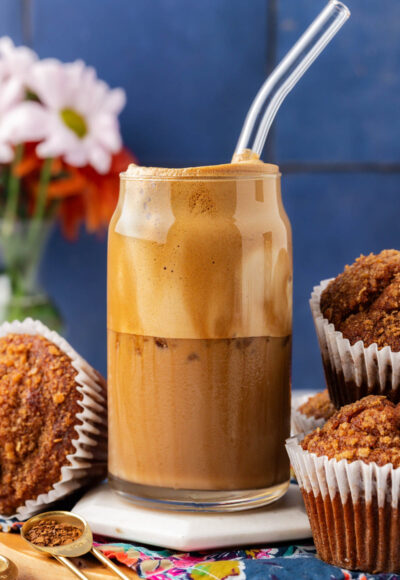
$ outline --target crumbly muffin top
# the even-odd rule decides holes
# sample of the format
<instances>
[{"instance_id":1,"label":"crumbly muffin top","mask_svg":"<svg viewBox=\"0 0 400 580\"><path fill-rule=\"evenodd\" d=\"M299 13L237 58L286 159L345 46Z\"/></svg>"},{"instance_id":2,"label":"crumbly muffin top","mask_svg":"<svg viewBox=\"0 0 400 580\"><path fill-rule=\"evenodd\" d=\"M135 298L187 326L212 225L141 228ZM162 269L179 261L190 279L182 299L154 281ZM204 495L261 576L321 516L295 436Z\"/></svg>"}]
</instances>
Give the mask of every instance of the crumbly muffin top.
<instances>
[{"instance_id":1,"label":"crumbly muffin top","mask_svg":"<svg viewBox=\"0 0 400 580\"><path fill-rule=\"evenodd\" d=\"M329 394L327 388L325 390L314 395L309 397L306 402L301 405L298 409L298 411L307 417L312 417L316 419L325 418L323 419L328 419L332 416L335 411L335 408L330 399Z\"/></svg>"},{"instance_id":2,"label":"crumbly muffin top","mask_svg":"<svg viewBox=\"0 0 400 580\"><path fill-rule=\"evenodd\" d=\"M28 499L34 499L40 494L48 491L60 479L62 466L68 463L66 456L74 451L72 440L78 436L74 426L79 422L75 415L82 410L78 402L83 396L77 391L75 379L77 372L71 364L71 359L60 350L57 346L41 336L22 334L10 334L0 340L0 513L7 515L12 513Z\"/></svg>"},{"instance_id":3,"label":"crumbly muffin top","mask_svg":"<svg viewBox=\"0 0 400 580\"><path fill-rule=\"evenodd\" d=\"M301 444L303 449L320 456L326 456L337 460L346 459L349 463L360 459L366 463L376 462L380 467L391 462L395 468L400 467L400 405L395 405L383 396L371 395L343 407L332 416L323 427L317 429L305 437Z\"/></svg>"},{"instance_id":4,"label":"crumbly muffin top","mask_svg":"<svg viewBox=\"0 0 400 580\"><path fill-rule=\"evenodd\" d=\"M362 339L366 347L373 343L377 343L378 347L390 346L393 351L400 351L400 252L396 250L385 250L377 255L360 256L351 266L346 266L344 272L338 275L327 287L322 293L320 303L322 314L353 344Z\"/></svg>"}]
</instances>

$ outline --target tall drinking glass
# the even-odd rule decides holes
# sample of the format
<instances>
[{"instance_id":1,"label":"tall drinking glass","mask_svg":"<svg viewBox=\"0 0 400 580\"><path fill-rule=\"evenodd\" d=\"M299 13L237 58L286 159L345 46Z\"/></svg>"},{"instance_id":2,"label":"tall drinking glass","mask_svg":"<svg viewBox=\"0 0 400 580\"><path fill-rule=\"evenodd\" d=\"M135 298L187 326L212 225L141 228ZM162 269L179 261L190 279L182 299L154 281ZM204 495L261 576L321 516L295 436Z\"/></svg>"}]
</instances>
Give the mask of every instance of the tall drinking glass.
<instances>
[{"instance_id":1,"label":"tall drinking glass","mask_svg":"<svg viewBox=\"0 0 400 580\"><path fill-rule=\"evenodd\" d=\"M289 485L289 465L283 442L289 436L290 414L290 375L292 308L292 250L290 225L281 200L279 167L258 160L225 165L180 169L143 168L132 165L122 176L119 202L109 228L108 280L109 479L111 487L135 501L165 508L222 510L234 510L263 505L281 497Z\"/></svg>"}]
</instances>

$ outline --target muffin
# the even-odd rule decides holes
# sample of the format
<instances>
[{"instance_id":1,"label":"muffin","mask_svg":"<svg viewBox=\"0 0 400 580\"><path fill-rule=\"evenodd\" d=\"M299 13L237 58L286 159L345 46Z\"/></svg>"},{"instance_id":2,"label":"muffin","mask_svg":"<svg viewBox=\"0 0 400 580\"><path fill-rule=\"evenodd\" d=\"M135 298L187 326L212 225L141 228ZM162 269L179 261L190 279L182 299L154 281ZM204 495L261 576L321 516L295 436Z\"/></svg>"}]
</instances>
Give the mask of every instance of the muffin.
<instances>
[{"instance_id":1,"label":"muffin","mask_svg":"<svg viewBox=\"0 0 400 580\"><path fill-rule=\"evenodd\" d=\"M106 473L106 429L105 384L99 375L73 351L63 339L40 323L28 320L23 323L6 323L0 326L0 438L2 442L0 449L0 514L6 517L31 514L94 478L102 478Z\"/></svg>"},{"instance_id":2,"label":"muffin","mask_svg":"<svg viewBox=\"0 0 400 580\"><path fill-rule=\"evenodd\" d=\"M335 409L330 399L327 388L323 391L312 395L307 395L293 399L292 414L292 431L294 434L299 433L308 433L318 427L322 427L327 420L333 415Z\"/></svg>"},{"instance_id":3,"label":"muffin","mask_svg":"<svg viewBox=\"0 0 400 580\"><path fill-rule=\"evenodd\" d=\"M337 408L371 394L383 394L396 403L400 401L400 252L395 250L385 250L376 255L361 256L333 280L324 280L319 286L314 288L310 302L321 350L326 380L331 400Z\"/></svg>"},{"instance_id":4,"label":"muffin","mask_svg":"<svg viewBox=\"0 0 400 580\"><path fill-rule=\"evenodd\" d=\"M296 437L289 439L286 445L289 456L302 492L318 554L321 559L336 566L372 572L400 572L400 544L398 540L400 529L399 497L400 493L400 405L396 405L383 396L370 395L337 411L322 428L318 428L301 440Z\"/></svg>"}]
</instances>

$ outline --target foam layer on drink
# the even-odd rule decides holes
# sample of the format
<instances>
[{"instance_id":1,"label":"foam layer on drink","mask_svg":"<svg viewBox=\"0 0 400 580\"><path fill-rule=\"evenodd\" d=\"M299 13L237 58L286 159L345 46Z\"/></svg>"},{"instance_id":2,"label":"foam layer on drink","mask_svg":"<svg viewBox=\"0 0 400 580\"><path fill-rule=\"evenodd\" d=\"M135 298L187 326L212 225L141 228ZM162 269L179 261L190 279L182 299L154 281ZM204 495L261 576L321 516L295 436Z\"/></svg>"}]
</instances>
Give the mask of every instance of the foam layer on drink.
<instances>
[{"instance_id":1,"label":"foam layer on drink","mask_svg":"<svg viewBox=\"0 0 400 580\"><path fill-rule=\"evenodd\" d=\"M216 166L179 169L148 168L131 165L122 180L120 200L110 227L109 246L108 325L111 330L137 335L203 339L257 336L284 337L291 334L292 267L290 227L281 202L278 167L259 161L252 161Z\"/></svg>"},{"instance_id":2,"label":"foam layer on drink","mask_svg":"<svg viewBox=\"0 0 400 580\"><path fill-rule=\"evenodd\" d=\"M258 175L262 176L267 175L279 175L279 167L274 164L267 164L256 158L245 157L239 157L239 161L227 164L178 168L153 167L139 166L135 164L130 164L126 172L122 174L122 178L132 178L136 179L140 178L161 179L181 179L197 177L202 179L219 178L237 178L249 176L253 178Z\"/></svg>"}]
</instances>

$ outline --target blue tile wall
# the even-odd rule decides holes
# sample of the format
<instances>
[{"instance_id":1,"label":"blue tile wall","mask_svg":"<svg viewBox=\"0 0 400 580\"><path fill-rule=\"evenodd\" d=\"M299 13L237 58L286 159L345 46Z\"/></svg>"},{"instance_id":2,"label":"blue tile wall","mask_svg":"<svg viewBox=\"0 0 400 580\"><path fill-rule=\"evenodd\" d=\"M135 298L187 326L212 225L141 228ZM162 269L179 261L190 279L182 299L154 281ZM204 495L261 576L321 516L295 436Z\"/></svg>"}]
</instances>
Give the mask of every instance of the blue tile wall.
<instances>
[{"instance_id":1,"label":"blue tile wall","mask_svg":"<svg viewBox=\"0 0 400 580\"><path fill-rule=\"evenodd\" d=\"M345 0L353 15L297 85L282 106L277 122L277 159L281 161L293 160L312 161L318 160L355 161L399 161L400 153L399 137L400 133L400 45L399 41L400 19L400 3L395 0ZM279 5L279 16L278 53L281 58L311 22L325 2L312 0L280 0Z\"/></svg>"},{"instance_id":2,"label":"blue tile wall","mask_svg":"<svg viewBox=\"0 0 400 580\"><path fill-rule=\"evenodd\" d=\"M104 376L106 372L106 264L107 246L105 236L100 239L82 232L79 241L70 243L63 238L60 231L56 229L52 236L45 256L41 274L42 284L59 308L66 323L66 336L76 350L96 367Z\"/></svg>"},{"instance_id":3,"label":"blue tile wall","mask_svg":"<svg viewBox=\"0 0 400 580\"><path fill-rule=\"evenodd\" d=\"M2 0L0 4L0 34L10 34L18 44L23 40L22 7L30 7L32 44L41 57L54 56L66 61L81 58L97 68L99 76L113 86L125 86L129 103L121 118L124 138L143 164L182 165L224 162L230 157L246 111L276 53L281 57L323 6L325 0L205 0L196 3L183 0L39 0ZM294 304L294 350L293 381L294 387L317 387L323 384L322 368L307 299L313 286L325 277L333 276L360 254L400 245L400 146L400 45L397 38L400 27L400 3L396 0L347 0L353 16L281 107L268 154L290 172L283 179L283 198L293 226L295 277ZM68 323L68 337L76 348L104 374L106 370L106 289L105 285L106 241L83 233L77 243L67 243L56 229L49 246L42 272L45 286L57 301ZM337 167L337 162L344 164L347 173L325 170Z\"/></svg>"},{"instance_id":4,"label":"blue tile wall","mask_svg":"<svg viewBox=\"0 0 400 580\"><path fill-rule=\"evenodd\" d=\"M375 253L385 248L400 248L400 174L383 175L366 173L338 174L320 174L292 175L283 178L282 188L284 204L292 224L294 253L294 312L293 357L293 386L300 388L317 388L323 384L322 366L308 301L313 287L324 279L333 277L342 271L345 265L352 262L361 254Z\"/></svg>"},{"instance_id":5,"label":"blue tile wall","mask_svg":"<svg viewBox=\"0 0 400 580\"><path fill-rule=\"evenodd\" d=\"M22 3L14 0L2 0L0 3L0 36L6 35L12 37L15 43L23 43L23 34Z\"/></svg>"},{"instance_id":6,"label":"blue tile wall","mask_svg":"<svg viewBox=\"0 0 400 580\"><path fill-rule=\"evenodd\" d=\"M42 57L53 56L66 60L82 58L97 68L99 75L112 85L123 85L127 92L129 106L121 118L125 140L136 152L142 164L187 165L230 160L248 104L265 77L265 36L267 3L263 0L252 0L249 4L235 0L207 0L189 3L183 0L95 0L96 10L92 0L34 0L34 45Z\"/></svg>"}]
</instances>

